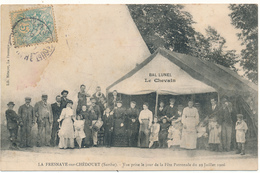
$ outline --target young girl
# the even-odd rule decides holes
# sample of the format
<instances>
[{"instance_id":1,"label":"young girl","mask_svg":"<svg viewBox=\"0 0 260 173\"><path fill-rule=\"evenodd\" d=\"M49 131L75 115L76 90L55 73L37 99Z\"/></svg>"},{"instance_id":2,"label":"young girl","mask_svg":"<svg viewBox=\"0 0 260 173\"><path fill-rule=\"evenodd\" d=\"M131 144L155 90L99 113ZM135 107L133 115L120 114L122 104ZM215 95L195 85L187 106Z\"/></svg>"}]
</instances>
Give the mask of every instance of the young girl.
<instances>
[{"instance_id":1,"label":"young girl","mask_svg":"<svg viewBox=\"0 0 260 173\"><path fill-rule=\"evenodd\" d=\"M157 121L157 118L154 118L153 124L151 126L151 130L150 139L149 148L156 148L158 145L158 137L160 129L160 125Z\"/></svg>"},{"instance_id":2,"label":"young girl","mask_svg":"<svg viewBox=\"0 0 260 173\"><path fill-rule=\"evenodd\" d=\"M217 124L216 118L212 118L208 120L209 122L208 126L209 130L209 142L208 142L210 146L210 149L214 151L218 151L220 143L221 143L221 128L218 123Z\"/></svg>"},{"instance_id":3,"label":"young girl","mask_svg":"<svg viewBox=\"0 0 260 173\"><path fill-rule=\"evenodd\" d=\"M80 115L77 115L77 117L75 121L74 121L75 137L78 144L79 148L81 148L82 140L82 139L86 137L86 136L84 132L84 126L85 120L82 119L84 118Z\"/></svg>"},{"instance_id":4,"label":"young girl","mask_svg":"<svg viewBox=\"0 0 260 173\"><path fill-rule=\"evenodd\" d=\"M205 126L203 121L201 121L198 126L197 129L197 148L200 149L206 149L204 150L208 149L208 135L206 126Z\"/></svg>"},{"instance_id":5,"label":"young girl","mask_svg":"<svg viewBox=\"0 0 260 173\"><path fill-rule=\"evenodd\" d=\"M179 150L180 146L181 138L181 133L182 125L180 121L181 121L181 118L176 119L178 120L173 120L171 123L171 125L168 130L168 139L170 139L166 142L168 143L168 148L172 147L172 146L177 149Z\"/></svg>"},{"instance_id":6,"label":"young girl","mask_svg":"<svg viewBox=\"0 0 260 173\"><path fill-rule=\"evenodd\" d=\"M238 145L238 149L236 153L237 154L245 155L245 144L246 138L245 140L245 135L248 129L247 125L243 119L243 115L242 114L238 114L237 117L236 128L235 126L236 134L236 141Z\"/></svg>"}]
</instances>

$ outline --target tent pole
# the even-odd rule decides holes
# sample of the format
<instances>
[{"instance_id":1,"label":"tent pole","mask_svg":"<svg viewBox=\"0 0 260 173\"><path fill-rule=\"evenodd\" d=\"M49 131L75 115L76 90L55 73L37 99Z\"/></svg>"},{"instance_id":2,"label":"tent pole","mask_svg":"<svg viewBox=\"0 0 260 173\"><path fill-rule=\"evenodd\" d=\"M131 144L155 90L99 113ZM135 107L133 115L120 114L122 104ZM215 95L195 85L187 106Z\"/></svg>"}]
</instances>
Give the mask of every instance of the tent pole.
<instances>
[{"instance_id":1,"label":"tent pole","mask_svg":"<svg viewBox=\"0 0 260 173\"><path fill-rule=\"evenodd\" d=\"M108 103L108 89L106 89L106 99Z\"/></svg>"},{"instance_id":2,"label":"tent pole","mask_svg":"<svg viewBox=\"0 0 260 173\"><path fill-rule=\"evenodd\" d=\"M218 107L220 104L220 95L218 91Z\"/></svg>"},{"instance_id":3,"label":"tent pole","mask_svg":"<svg viewBox=\"0 0 260 173\"><path fill-rule=\"evenodd\" d=\"M158 91L156 91L156 99L155 112L155 116L153 116L157 118L157 114L158 102Z\"/></svg>"}]
</instances>

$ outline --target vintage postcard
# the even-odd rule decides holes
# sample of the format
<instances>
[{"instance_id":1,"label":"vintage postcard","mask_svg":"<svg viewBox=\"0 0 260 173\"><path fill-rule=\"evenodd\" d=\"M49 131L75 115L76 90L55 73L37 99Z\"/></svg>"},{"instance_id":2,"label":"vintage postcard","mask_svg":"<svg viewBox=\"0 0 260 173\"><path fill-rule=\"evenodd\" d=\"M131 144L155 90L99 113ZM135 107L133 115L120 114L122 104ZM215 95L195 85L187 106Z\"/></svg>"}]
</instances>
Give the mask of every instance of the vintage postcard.
<instances>
[{"instance_id":1,"label":"vintage postcard","mask_svg":"<svg viewBox=\"0 0 260 173\"><path fill-rule=\"evenodd\" d=\"M1 171L25 171L100 170L230 170L258 170L258 4L245 4L67 4L1 5L1 142L0 167Z\"/></svg>"}]
</instances>

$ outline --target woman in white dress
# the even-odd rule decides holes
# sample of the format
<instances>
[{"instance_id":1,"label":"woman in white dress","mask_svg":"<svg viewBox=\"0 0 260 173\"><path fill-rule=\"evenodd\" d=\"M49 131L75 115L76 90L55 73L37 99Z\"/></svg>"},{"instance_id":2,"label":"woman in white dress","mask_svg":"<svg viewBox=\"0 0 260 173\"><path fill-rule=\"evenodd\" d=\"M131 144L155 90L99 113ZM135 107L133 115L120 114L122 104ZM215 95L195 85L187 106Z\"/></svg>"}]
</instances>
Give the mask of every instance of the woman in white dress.
<instances>
[{"instance_id":1,"label":"woman in white dress","mask_svg":"<svg viewBox=\"0 0 260 173\"><path fill-rule=\"evenodd\" d=\"M188 103L188 107L184 108L182 116L182 122L183 126L181 143L180 147L182 148L189 149L196 149L197 139L197 135L196 126L198 125L199 121L199 117L198 110L194 107L193 106L193 101L189 101Z\"/></svg>"},{"instance_id":2,"label":"woman in white dress","mask_svg":"<svg viewBox=\"0 0 260 173\"><path fill-rule=\"evenodd\" d=\"M59 131L59 135L60 139L59 144L59 148L63 149L70 148L74 148L74 132L73 121L71 120L75 119L75 115L74 117L72 108L73 102L70 100L68 100L67 103L66 108L63 109L61 113L60 117L58 120L58 122L62 121L62 123L61 127Z\"/></svg>"}]
</instances>

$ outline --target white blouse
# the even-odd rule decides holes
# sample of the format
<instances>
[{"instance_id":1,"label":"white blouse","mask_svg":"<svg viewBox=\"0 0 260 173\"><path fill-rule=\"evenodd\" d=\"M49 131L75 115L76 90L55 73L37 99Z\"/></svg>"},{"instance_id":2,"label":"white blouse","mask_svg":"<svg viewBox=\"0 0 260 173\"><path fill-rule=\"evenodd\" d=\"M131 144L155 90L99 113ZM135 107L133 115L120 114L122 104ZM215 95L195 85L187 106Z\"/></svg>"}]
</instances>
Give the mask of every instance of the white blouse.
<instances>
[{"instance_id":1,"label":"white blouse","mask_svg":"<svg viewBox=\"0 0 260 173\"><path fill-rule=\"evenodd\" d=\"M142 119L146 119L149 120L149 126L151 127L153 116L152 112L148 109L146 110L142 110L140 113L139 118L139 122L142 123Z\"/></svg>"},{"instance_id":2,"label":"white blouse","mask_svg":"<svg viewBox=\"0 0 260 173\"><path fill-rule=\"evenodd\" d=\"M61 115L60 116L60 120L59 118L60 122L62 119L69 118L72 116L73 116L73 110L69 107L62 109Z\"/></svg>"}]
</instances>

